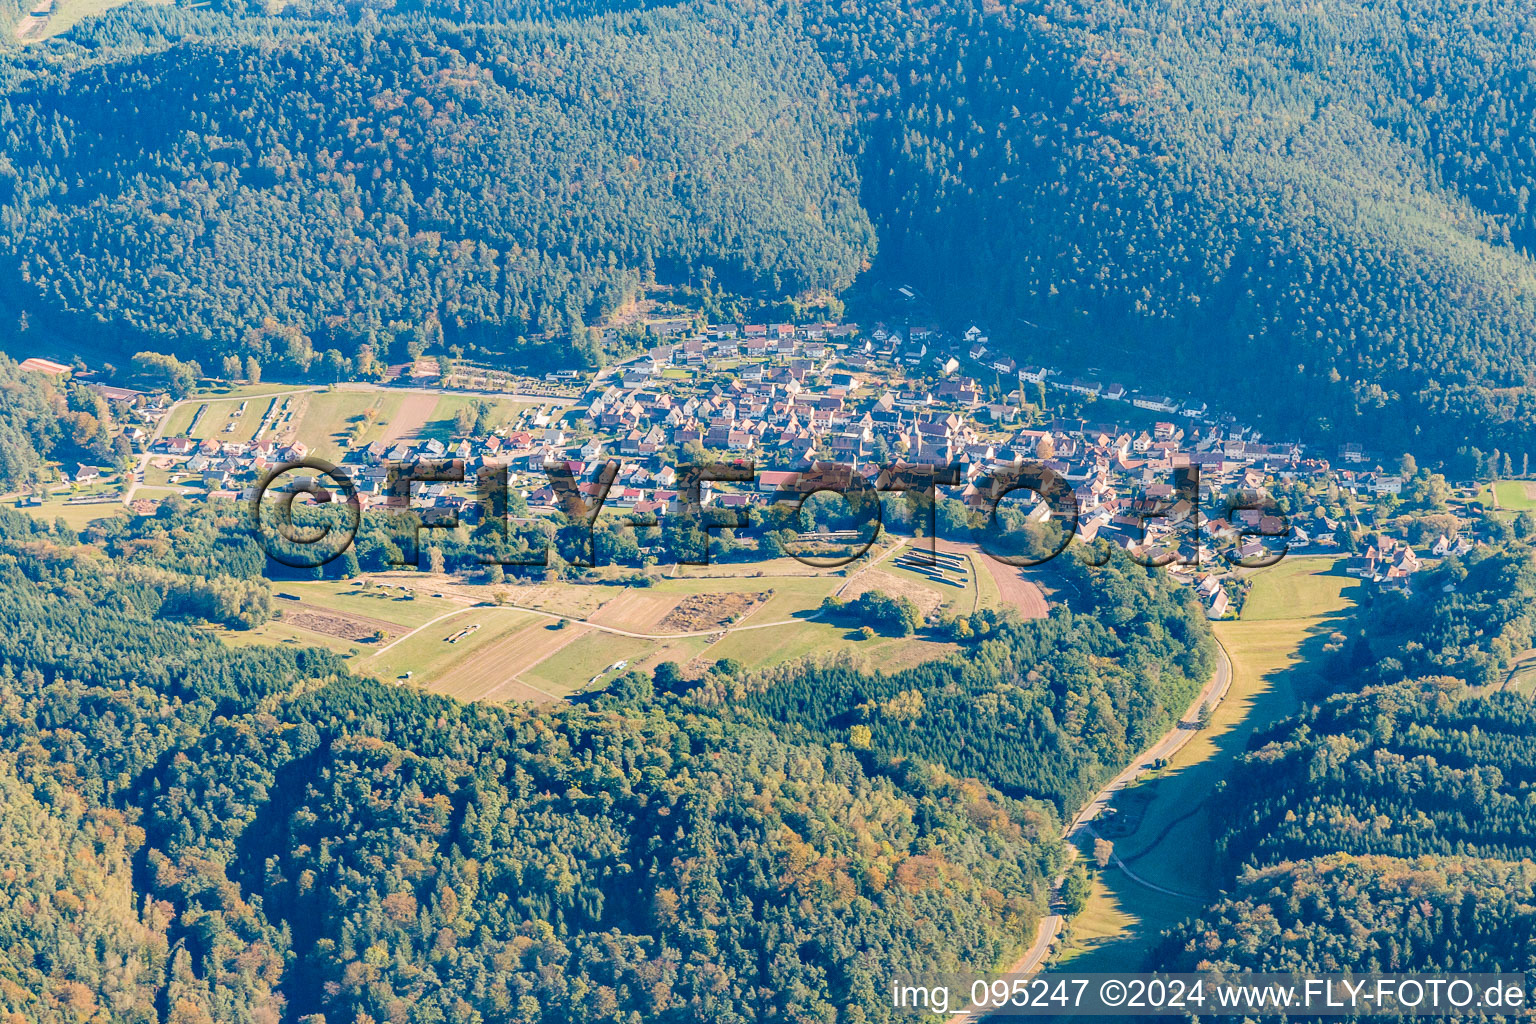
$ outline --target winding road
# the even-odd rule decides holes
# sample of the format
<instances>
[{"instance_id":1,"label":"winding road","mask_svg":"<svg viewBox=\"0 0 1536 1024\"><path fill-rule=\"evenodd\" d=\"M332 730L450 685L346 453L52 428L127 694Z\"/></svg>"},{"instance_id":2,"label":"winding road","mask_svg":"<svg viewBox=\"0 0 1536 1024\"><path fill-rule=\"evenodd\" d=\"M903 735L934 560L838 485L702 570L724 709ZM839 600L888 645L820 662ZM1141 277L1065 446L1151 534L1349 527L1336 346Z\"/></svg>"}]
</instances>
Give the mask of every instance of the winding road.
<instances>
[{"instance_id":1,"label":"winding road","mask_svg":"<svg viewBox=\"0 0 1536 1024\"><path fill-rule=\"evenodd\" d=\"M1063 831L1062 837L1067 843L1068 869L1081 852L1076 842L1082 835L1097 836L1091 825L1110 804L1115 793L1125 788L1150 771L1159 760L1172 757L1195 736L1200 709L1208 701L1213 711L1226 695L1231 685L1232 667L1226 649L1216 639L1217 665L1212 677L1197 695L1182 718L1092 797ZM1053 912L1041 920L1034 943L1005 973L1011 975L1031 973L1041 966L1064 923L1064 916ZM1164 888L1138 876L1116 856L1111 855L1116 866L1131 880L1155 891L1180 898L1197 899L1191 895ZM981 1018L968 1010L950 1016L948 1024L968 1024ZM1066 874L1066 869L1053 883L1053 891L1059 891Z\"/></svg>"}]
</instances>

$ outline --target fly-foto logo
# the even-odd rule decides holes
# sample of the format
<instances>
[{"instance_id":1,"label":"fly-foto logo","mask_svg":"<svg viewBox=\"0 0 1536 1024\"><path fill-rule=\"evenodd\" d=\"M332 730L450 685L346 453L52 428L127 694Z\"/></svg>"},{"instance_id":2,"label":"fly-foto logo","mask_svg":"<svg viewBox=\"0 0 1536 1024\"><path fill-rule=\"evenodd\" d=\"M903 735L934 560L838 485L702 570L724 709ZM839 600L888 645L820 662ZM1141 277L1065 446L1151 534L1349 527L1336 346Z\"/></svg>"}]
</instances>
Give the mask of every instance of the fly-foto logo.
<instances>
[{"instance_id":1,"label":"fly-foto logo","mask_svg":"<svg viewBox=\"0 0 1536 1024\"><path fill-rule=\"evenodd\" d=\"M963 465L893 463L868 474L846 464L827 462L803 470L775 472L767 501L791 505L797 517L812 496L831 493L845 501L853 525L842 551L834 556L789 548L784 553L809 566L827 568L855 561L873 544L884 521L884 494L906 501L915 533L934 541L941 488L965 487L969 538L992 559L1021 568L1043 564L1060 555L1077 535L1082 518L1075 490L1061 474L1039 462L1024 462L998 468L968 482ZM257 486L249 504L253 528L265 551L277 562L296 568L316 568L341 557L352 545L362 525L362 501L356 484L344 470L312 456L273 468ZM1273 564L1288 552L1289 519L1255 494L1221 500L1222 516L1208 516L1202 506L1199 466L1176 468L1171 495L1137 503L1121 515L1140 529L1125 550L1144 566L1199 563L1198 537L1191 557L1147 541L1153 522L1188 522L1197 530L1214 524L1229 543L1223 557L1232 565L1252 568ZM570 461L550 460L543 465L555 513L576 537L574 564L597 565L596 527L621 466L613 459L582 475ZM749 530L753 523L741 508L714 507L706 495L715 484L756 487L760 479L754 462L732 461L679 466L674 514L692 518L702 530ZM397 513L414 512L412 485L469 483L463 459L391 463L384 479L384 508ZM506 539L514 528L508 513L509 473L505 465L487 465L476 470L473 518ZM1018 499L1056 525L1042 548L1020 553L1000 512L1007 500ZM459 512L416 520L408 526L410 555L394 564L411 565L420 531L459 527ZM312 504L343 506L342 521L299 522L293 507L302 495ZM484 556L483 564L533 566L548 564L549 545L516 557ZM637 530L661 528L658 513L630 513L624 525ZM698 561L680 556L682 564L707 564L707 544ZM1088 557L1099 564L1109 555L1103 548ZM1242 511L1262 514L1232 519Z\"/></svg>"}]
</instances>

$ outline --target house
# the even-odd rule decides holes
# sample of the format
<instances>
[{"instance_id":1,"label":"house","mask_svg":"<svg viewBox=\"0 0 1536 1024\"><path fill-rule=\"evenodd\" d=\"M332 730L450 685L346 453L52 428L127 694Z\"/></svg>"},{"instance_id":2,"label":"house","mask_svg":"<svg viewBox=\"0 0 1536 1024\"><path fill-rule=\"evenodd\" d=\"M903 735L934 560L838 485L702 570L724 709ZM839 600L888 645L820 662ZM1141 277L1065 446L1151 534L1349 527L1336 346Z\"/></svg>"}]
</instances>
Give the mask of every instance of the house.
<instances>
[{"instance_id":1,"label":"house","mask_svg":"<svg viewBox=\"0 0 1536 1024\"><path fill-rule=\"evenodd\" d=\"M19 363L18 370L37 372L53 376L62 376L71 372L70 366L38 357L30 357Z\"/></svg>"},{"instance_id":2,"label":"house","mask_svg":"<svg viewBox=\"0 0 1536 1024\"><path fill-rule=\"evenodd\" d=\"M101 477L101 471L96 467L83 464L79 464L73 476L75 482L83 484L90 484L98 482Z\"/></svg>"},{"instance_id":3,"label":"house","mask_svg":"<svg viewBox=\"0 0 1536 1024\"><path fill-rule=\"evenodd\" d=\"M1179 403L1174 399L1164 396L1139 393L1132 397L1132 405L1145 410L1166 413L1176 413L1179 408Z\"/></svg>"}]
</instances>

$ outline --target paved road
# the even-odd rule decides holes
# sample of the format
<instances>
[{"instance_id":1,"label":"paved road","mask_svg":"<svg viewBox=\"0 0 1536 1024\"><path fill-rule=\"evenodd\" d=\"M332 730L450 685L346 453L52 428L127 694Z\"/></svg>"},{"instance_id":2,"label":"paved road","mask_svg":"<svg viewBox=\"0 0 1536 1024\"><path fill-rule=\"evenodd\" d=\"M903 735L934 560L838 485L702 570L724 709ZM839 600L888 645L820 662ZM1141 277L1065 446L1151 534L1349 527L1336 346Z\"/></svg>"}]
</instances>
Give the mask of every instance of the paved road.
<instances>
[{"instance_id":1,"label":"paved road","mask_svg":"<svg viewBox=\"0 0 1536 1024\"><path fill-rule=\"evenodd\" d=\"M438 395L468 395L534 404L543 404L562 407L569 406L579 401L580 397L558 396L460 388L425 387L383 385L364 382L349 382L337 383L336 389L346 391L374 391L386 393L412 393Z\"/></svg>"},{"instance_id":2,"label":"paved road","mask_svg":"<svg viewBox=\"0 0 1536 1024\"><path fill-rule=\"evenodd\" d=\"M1067 841L1068 867L1081 854L1075 841L1084 834L1096 835L1091 825L1110 804L1113 794L1129 785L1151 769L1159 759L1170 758L1192 739L1197 730L1194 725L1202 705L1209 701L1213 711L1226 696L1231 684L1231 661L1218 639L1216 670L1178 723L1094 795L1065 829L1062 837ZM1041 920L1034 944L1004 973L1023 974L1033 972L1043 963L1064 922L1061 914L1051 913ZM1133 881L1163 893L1186 898L1194 897L1164 888L1139 877L1115 856L1115 864ZM974 1013L962 1012L951 1016L947 1024L968 1024L979 1019ZM1058 891L1065 877L1065 872L1054 881L1053 892Z\"/></svg>"}]
</instances>

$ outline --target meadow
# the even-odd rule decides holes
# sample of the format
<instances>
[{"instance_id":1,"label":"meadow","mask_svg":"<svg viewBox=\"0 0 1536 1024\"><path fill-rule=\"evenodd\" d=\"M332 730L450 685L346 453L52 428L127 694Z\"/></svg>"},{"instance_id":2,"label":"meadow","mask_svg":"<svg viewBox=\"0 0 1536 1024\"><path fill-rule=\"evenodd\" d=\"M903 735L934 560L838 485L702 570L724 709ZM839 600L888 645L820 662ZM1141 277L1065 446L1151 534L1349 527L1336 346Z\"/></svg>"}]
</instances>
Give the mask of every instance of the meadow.
<instances>
[{"instance_id":1,"label":"meadow","mask_svg":"<svg viewBox=\"0 0 1536 1024\"><path fill-rule=\"evenodd\" d=\"M1072 938L1059 955L1076 970L1134 968L1160 932L1213 897L1220 880L1215 862L1215 823L1209 819L1206 799L1246 748L1250 736L1299 709L1301 700L1318 691L1322 648L1354 602L1359 581L1344 574L1342 558L1294 557L1252 574L1253 585L1240 618L1211 624L1232 665L1231 686L1209 720L1171 759L1169 764L1116 796L1115 806L1138 817L1133 830L1121 837L1107 818L1100 825L1136 879L1115 868L1100 872L1090 902L1072 925ZM1158 892L1139 880L1190 898Z\"/></svg>"},{"instance_id":2,"label":"meadow","mask_svg":"<svg viewBox=\"0 0 1536 1024\"><path fill-rule=\"evenodd\" d=\"M909 594L925 610L949 614L997 604L998 591L990 576L973 564L962 586L941 584L895 565L894 547L879 547L849 568L816 570L790 558L749 564L674 567L644 588L616 579L607 582L467 583L454 578L407 571L373 574L362 581L275 583L283 617L233 639L233 643L300 642L306 638L352 657L354 669L387 680L404 681L465 700L551 700L603 685L628 668L650 669L663 660L675 661L695 675L724 658L751 670L802 657L848 649L885 670L894 670L957 651L956 645L925 637L863 636L857 631L817 620L820 604L830 594L850 597L868 588ZM304 629L304 610L316 610L350 621L359 632L376 629L383 638L365 643ZM454 643L447 638L471 626L474 630Z\"/></svg>"},{"instance_id":3,"label":"meadow","mask_svg":"<svg viewBox=\"0 0 1536 1024\"><path fill-rule=\"evenodd\" d=\"M335 462L351 447L372 442L433 438L446 442L457 433L455 418L462 409L473 408L477 402L488 401L493 405L483 424L489 431L511 426L530 418L527 414L543 407L533 403L465 395L355 387L324 388L275 385L249 385L210 391L179 403L166 419L161 436L238 441L260 438L303 443L317 456Z\"/></svg>"}]
</instances>

